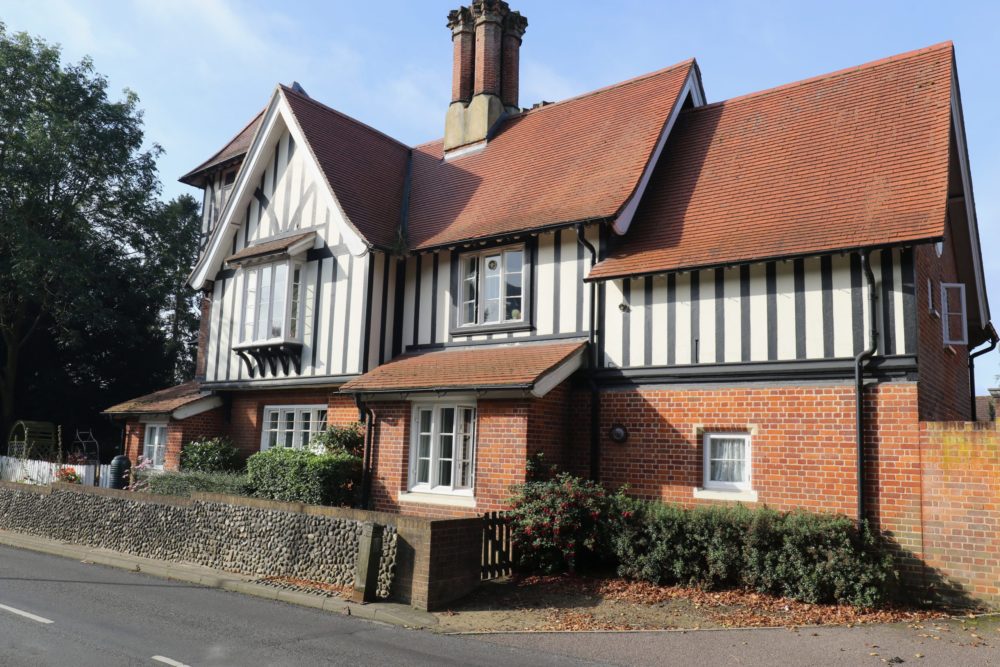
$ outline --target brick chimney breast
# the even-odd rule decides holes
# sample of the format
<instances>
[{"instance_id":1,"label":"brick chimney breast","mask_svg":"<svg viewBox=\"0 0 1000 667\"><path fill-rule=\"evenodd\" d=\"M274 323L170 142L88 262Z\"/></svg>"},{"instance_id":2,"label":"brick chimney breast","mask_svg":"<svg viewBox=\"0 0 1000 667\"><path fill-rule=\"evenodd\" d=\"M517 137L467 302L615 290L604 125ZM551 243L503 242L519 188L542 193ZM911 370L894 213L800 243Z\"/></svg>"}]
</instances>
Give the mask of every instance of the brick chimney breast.
<instances>
[{"instance_id":1,"label":"brick chimney breast","mask_svg":"<svg viewBox=\"0 0 1000 667\"><path fill-rule=\"evenodd\" d=\"M512 12L504 0L474 0L469 7L462 7L449 13L447 24L452 33L453 47L453 67L452 100L446 116L444 144L445 152L485 141L494 125L506 114L517 112L519 52L522 37L528 21L517 12Z\"/></svg>"}]
</instances>

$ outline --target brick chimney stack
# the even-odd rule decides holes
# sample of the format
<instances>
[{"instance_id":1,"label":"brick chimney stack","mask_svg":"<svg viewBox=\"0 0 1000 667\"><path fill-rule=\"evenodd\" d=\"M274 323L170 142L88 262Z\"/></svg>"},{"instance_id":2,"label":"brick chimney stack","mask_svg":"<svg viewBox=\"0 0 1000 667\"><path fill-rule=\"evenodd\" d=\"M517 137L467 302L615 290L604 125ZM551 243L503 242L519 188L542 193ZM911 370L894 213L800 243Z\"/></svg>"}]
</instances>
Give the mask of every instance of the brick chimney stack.
<instances>
[{"instance_id":1,"label":"brick chimney stack","mask_svg":"<svg viewBox=\"0 0 1000 667\"><path fill-rule=\"evenodd\" d=\"M492 127L506 114L518 112L519 49L528 21L518 12L512 11L504 0L474 0L469 7L462 7L449 13L447 24L452 33L453 47L453 67L452 100L446 116L444 147L446 152L454 149L484 141Z\"/></svg>"}]
</instances>

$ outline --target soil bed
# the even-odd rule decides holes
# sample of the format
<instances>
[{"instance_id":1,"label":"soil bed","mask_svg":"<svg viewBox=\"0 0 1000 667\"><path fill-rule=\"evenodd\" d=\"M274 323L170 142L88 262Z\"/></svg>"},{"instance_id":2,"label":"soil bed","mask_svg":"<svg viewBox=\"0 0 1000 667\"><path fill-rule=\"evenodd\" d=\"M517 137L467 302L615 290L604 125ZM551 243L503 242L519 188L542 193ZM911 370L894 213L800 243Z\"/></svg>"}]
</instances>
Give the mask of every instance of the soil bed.
<instances>
[{"instance_id":1,"label":"soil bed","mask_svg":"<svg viewBox=\"0 0 1000 667\"><path fill-rule=\"evenodd\" d=\"M449 610L437 613L440 632L638 630L669 629L697 629L739 627L790 627L827 624L846 625L905 622L916 623L945 616L944 611L892 606L869 610L860 610L850 606L809 604L746 591L710 591L674 586L661 586L619 579L564 575L554 576L513 577L484 583L479 589Z\"/></svg>"}]
</instances>

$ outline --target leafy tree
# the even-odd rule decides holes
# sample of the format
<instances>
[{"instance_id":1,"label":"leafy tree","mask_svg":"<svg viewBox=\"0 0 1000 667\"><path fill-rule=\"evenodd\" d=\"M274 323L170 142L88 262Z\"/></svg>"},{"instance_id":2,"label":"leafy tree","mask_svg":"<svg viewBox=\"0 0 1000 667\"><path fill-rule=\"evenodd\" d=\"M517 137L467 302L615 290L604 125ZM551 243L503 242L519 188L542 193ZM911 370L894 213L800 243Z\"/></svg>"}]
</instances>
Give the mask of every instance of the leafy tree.
<instances>
[{"instance_id":1,"label":"leafy tree","mask_svg":"<svg viewBox=\"0 0 1000 667\"><path fill-rule=\"evenodd\" d=\"M95 72L90 59L63 65L58 48L25 34L8 34L0 23L0 306L0 423L5 429L13 418L20 376L40 360L26 351L41 330L48 333L41 350L79 353L66 372L74 381L87 385L95 378L109 377L104 365L135 357L122 355L148 344L163 346L163 338L156 330L162 302L150 307L146 276L158 274L156 262L149 259L157 240L154 198L159 188L154 164L160 147L144 147L142 116L136 95L128 90L118 102L109 98L106 79Z\"/></svg>"},{"instance_id":2,"label":"leafy tree","mask_svg":"<svg viewBox=\"0 0 1000 667\"><path fill-rule=\"evenodd\" d=\"M182 195L165 204L158 204L152 221L158 241L156 250L159 285L162 292L162 317L166 343L165 351L172 369L173 381L178 383L193 379L195 369L200 312L198 293L186 285L187 277L197 258L201 227L200 205L191 195Z\"/></svg>"}]
</instances>

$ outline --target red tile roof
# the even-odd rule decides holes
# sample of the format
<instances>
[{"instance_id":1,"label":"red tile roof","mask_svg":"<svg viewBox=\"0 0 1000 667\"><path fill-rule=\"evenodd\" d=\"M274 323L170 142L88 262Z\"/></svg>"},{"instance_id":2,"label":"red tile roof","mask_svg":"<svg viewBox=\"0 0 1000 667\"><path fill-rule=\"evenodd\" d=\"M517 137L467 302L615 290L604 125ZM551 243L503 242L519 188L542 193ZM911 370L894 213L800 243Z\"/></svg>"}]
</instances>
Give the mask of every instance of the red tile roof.
<instances>
[{"instance_id":1,"label":"red tile roof","mask_svg":"<svg viewBox=\"0 0 1000 667\"><path fill-rule=\"evenodd\" d=\"M261 110L242 130L221 149L200 165L181 177L178 181L195 186L200 186L200 175L216 166L245 155L248 150L253 137L260 123L264 110Z\"/></svg>"},{"instance_id":2,"label":"red tile roof","mask_svg":"<svg viewBox=\"0 0 1000 667\"><path fill-rule=\"evenodd\" d=\"M405 145L378 131L285 86L280 86L316 160L349 220L366 240L381 248L392 248L396 241L396 231L400 222L407 167L410 149Z\"/></svg>"},{"instance_id":3,"label":"red tile roof","mask_svg":"<svg viewBox=\"0 0 1000 667\"><path fill-rule=\"evenodd\" d=\"M341 387L341 392L360 393L478 389L531 389L536 382L583 350L586 342L570 342L517 344L501 346L456 348L427 352L406 353L359 377L350 380Z\"/></svg>"},{"instance_id":4,"label":"red tile roof","mask_svg":"<svg viewBox=\"0 0 1000 667\"><path fill-rule=\"evenodd\" d=\"M198 381L193 381L149 394L115 405L104 411L105 414L116 415L162 413L169 413L179 408L209 396L210 392L202 392Z\"/></svg>"},{"instance_id":5,"label":"red tile roof","mask_svg":"<svg viewBox=\"0 0 1000 667\"><path fill-rule=\"evenodd\" d=\"M696 64L687 62L572 99L531 110L502 123L483 151L443 161L441 140L414 148L412 183L408 212L408 239L411 250L569 223L615 216L632 195L687 78Z\"/></svg>"},{"instance_id":6,"label":"red tile roof","mask_svg":"<svg viewBox=\"0 0 1000 667\"><path fill-rule=\"evenodd\" d=\"M589 273L592 280L777 257L923 240L943 235L948 191L953 55L953 45L946 43L816 78L681 113L630 229L618 247Z\"/></svg>"}]
</instances>

